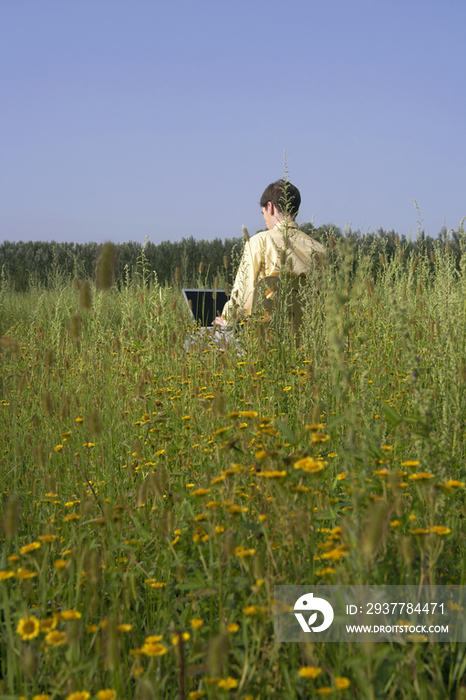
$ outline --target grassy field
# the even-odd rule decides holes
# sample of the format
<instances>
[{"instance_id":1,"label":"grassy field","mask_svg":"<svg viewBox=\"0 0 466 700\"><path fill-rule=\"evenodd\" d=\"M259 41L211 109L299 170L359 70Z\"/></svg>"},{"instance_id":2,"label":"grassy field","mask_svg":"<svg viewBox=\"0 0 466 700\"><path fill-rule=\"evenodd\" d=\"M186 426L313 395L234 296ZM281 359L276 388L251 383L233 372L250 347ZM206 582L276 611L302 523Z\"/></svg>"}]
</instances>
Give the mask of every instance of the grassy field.
<instances>
[{"instance_id":1,"label":"grassy field","mask_svg":"<svg viewBox=\"0 0 466 700\"><path fill-rule=\"evenodd\" d=\"M322 276L306 299L301 346L295 347L281 316L267 332L260 320L244 325L236 346L219 347L202 338L185 349L190 332L177 286L160 288L146 273L123 289L96 290L92 284L71 284L46 293L37 288L21 296L3 287L0 293L0 474L2 495L0 594L2 598L0 697L83 700L206 698L276 699L311 698L466 698L466 645L429 643L416 636L402 644L276 644L273 635L273 586L279 584L465 584L466 252L459 271L444 246L433 255L379 257L377 279L370 278L371 258L356 260L344 240L334 248L331 241Z\"/></svg>"}]
</instances>

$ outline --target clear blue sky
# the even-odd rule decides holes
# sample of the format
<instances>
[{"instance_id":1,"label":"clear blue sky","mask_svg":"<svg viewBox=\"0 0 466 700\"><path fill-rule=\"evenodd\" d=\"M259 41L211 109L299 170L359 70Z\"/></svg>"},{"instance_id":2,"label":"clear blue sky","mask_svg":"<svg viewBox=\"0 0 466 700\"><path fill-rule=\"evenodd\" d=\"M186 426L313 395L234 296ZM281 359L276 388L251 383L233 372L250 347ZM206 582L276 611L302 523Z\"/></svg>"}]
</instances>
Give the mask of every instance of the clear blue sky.
<instances>
[{"instance_id":1,"label":"clear blue sky","mask_svg":"<svg viewBox=\"0 0 466 700\"><path fill-rule=\"evenodd\" d=\"M258 202L266 185L282 176L285 149L289 178L300 189L303 202L298 220L373 231L381 227L416 236L418 214L411 199L417 200L426 233L435 236L443 225L456 230L466 211L466 0L81 0L0 0L0 239L76 241L152 241L241 236L242 223L253 233L264 226Z\"/></svg>"}]
</instances>

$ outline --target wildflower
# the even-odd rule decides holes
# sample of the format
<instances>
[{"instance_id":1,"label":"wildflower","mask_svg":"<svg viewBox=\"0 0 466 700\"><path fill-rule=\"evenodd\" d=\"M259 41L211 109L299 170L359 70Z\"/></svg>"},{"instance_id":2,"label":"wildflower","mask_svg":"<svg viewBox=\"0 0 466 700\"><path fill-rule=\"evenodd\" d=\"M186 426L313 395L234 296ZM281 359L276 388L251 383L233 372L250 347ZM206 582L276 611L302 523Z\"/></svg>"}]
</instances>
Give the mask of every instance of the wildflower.
<instances>
[{"instance_id":1,"label":"wildflower","mask_svg":"<svg viewBox=\"0 0 466 700\"><path fill-rule=\"evenodd\" d=\"M81 612L74 610L68 610L70 611L65 611L61 612L62 619L65 620L73 620L80 619L82 616Z\"/></svg>"},{"instance_id":2,"label":"wildflower","mask_svg":"<svg viewBox=\"0 0 466 700\"><path fill-rule=\"evenodd\" d=\"M96 697L100 700L116 700L116 698L117 694L115 690L111 689L103 689L97 692Z\"/></svg>"},{"instance_id":3,"label":"wildflower","mask_svg":"<svg viewBox=\"0 0 466 700\"><path fill-rule=\"evenodd\" d=\"M10 555L8 558L8 562L14 564L12 563L17 563L20 559L21 558L17 555Z\"/></svg>"},{"instance_id":4,"label":"wildflower","mask_svg":"<svg viewBox=\"0 0 466 700\"><path fill-rule=\"evenodd\" d=\"M241 417L250 419L254 418L258 416L258 413L255 411L239 411L238 414Z\"/></svg>"},{"instance_id":5,"label":"wildflower","mask_svg":"<svg viewBox=\"0 0 466 700\"><path fill-rule=\"evenodd\" d=\"M37 576L37 573L22 567L19 567L16 573L17 578L22 581L23 580L32 578Z\"/></svg>"},{"instance_id":6,"label":"wildflower","mask_svg":"<svg viewBox=\"0 0 466 700\"><path fill-rule=\"evenodd\" d=\"M273 478L278 478L285 477L287 473L286 472L285 470L281 471L275 470L268 470L270 471L258 472L256 476L258 477Z\"/></svg>"},{"instance_id":7,"label":"wildflower","mask_svg":"<svg viewBox=\"0 0 466 700\"><path fill-rule=\"evenodd\" d=\"M341 473L337 475L337 480L342 480L346 479L347 475L347 472L341 472Z\"/></svg>"},{"instance_id":8,"label":"wildflower","mask_svg":"<svg viewBox=\"0 0 466 700\"><path fill-rule=\"evenodd\" d=\"M263 514L260 514L258 517L259 521L262 523L263 523L267 520L267 516Z\"/></svg>"},{"instance_id":9,"label":"wildflower","mask_svg":"<svg viewBox=\"0 0 466 700\"><path fill-rule=\"evenodd\" d=\"M41 535L43 536L38 536L38 539L42 542L46 543L50 543L54 542L57 537L56 535Z\"/></svg>"},{"instance_id":10,"label":"wildflower","mask_svg":"<svg viewBox=\"0 0 466 700\"><path fill-rule=\"evenodd\" d=\"M205 507L211 509L215 510L219 508L221 505L219 501L211 501L205 505Z\"/></svg>"},{"instance_id":11,"label":"wildflower","mask_svg":"<svg viewBox=\"0 0 466 700\"><path fill-rule=\"evenodd\" d=\"M329 559L334 561L338 561L348 554L347 550L345 545L339 545L339 546L319 556L322 559Z\"/></svg>"},{"instance_id":12,"label":"wildflower","mask_svg":"<svg viewBox=\"0 0 466 700\"><path fill-rule=\"evenodd\" d=\"M336 570L330 567L329 567L316 571L316 574L319 576L324 577L324 576L336 573Z\"/></svg>"},{"instance_id":13,"label":"wildflower","mask_svg":"<svg viewBox=\"0 0 466 700\"><path fill-rule=\"evenodd\" d=\"M403 462L401 462L401 466L411 467L415 467L420 465L420 461L416 460L407 460Z\"/></svg>"},{"instance_id":14,"label":"wildflower","mask_svg":"<svg viewBox=\"0 0 466 700\"><path fill-rule=\"evenodd\" d=\"M150 579L145 581L147 583L153 588L155 589L159 588L163 588L167 585L165 584L167 583L157 582L153 579Z\"/></svg>"},{"instance_id":15,"label":"wildflower","mask_svg":"<svg viewBox=\"0 0 466 700\"><path fill-rule=\"evenodd\" d=\"M141 652L145 655L150 657L154 657L164 655L169 650L163 644L159 643L154 643L154 644L146 642L141 648Z\"/></svg>"},{"instance_id":16,"label":"wildflower","mask_svg":"<svg viewBox=\"0 0 466 700\"><path fill-rule=\"evenodd\" d=\"M1 571L0 572L0 582L11 578L15 576L14 572L12 571L3 570Z\"/></svg>"},{"instance_id":17,"label":"wildflower","mask_svg":"<svg viewBox=\"0 0 466 700\"><path fill-rule=\"evenodd\" d=\"M76 691L76 692L69 694L66 698L66 700L89 700L91 694L87 691Z\"/></svg>"},{"instance_id":18,"label":"wildflower","mask_svg":"<svg viewBox=\"0 0 466 700\"><path fill-rule=\"evenodd\" d=\"M394 528L400 527L401 523L399 520L395 519L396 520L390 521L390 526Z\"/></svg>"},{"instance_id":19,"label":"wildflower","mask_svg":"<svg viewBox=\"0 0 466 700\"><path fill-rule=\"evenodd\" d=\"M301 677L306 678L314 679L318 677L322 672L322 669L320 668L315 667L311 666L305 666L301 668L300 668L299 672L298 672Z\"/></svg>"},{"instance_id":20,"label":"wildflower","mask_svg":"<svg viewBox=\"0 0 466 700\"><path fill-rule=\"evenodd\" d=\"M451 529L444 526L438 525L439 526L434 526L430 528L431 531L440 536L446 535L451 533Z\"/></svg>"},{"instance_id":21,"label":"wildflower","mask_svg":"<svg viewBox=\"0 0 466 700\"><path fill-rule=\"evenodd\" d=\"M410 533L414 535L422 535L429 534L429 530L427 529L420 528L416 528L411 530L410 529Z\"/></svg>"},{"instance_id":22,"label":"wildflower","mask_svg":"<svg viewBox=\"0 0 466 700\"><path fill-rule=\"evenodd\" d=\"M349 679L345 677L338 677L335 679L335 683L338 690L348 689L346 688L350 687L351 683Z\"/></svg>"},{"instance_id":23,"label":"wildflower","mask_svg":"<svg viewBox=\"0 0 466 700\"><path fill-rule=\"evenodd\" d=\"M191 626L192 626L194 630L196 630L200 629L203 625L204 623L202 619L194 618L189 622L191 622Z\"/></svg>"},{"instance_id":24,"label":"wildflower","mask_svg":"<svg viewBox=\"0 0 466 700\"><path fill-rule=\"evenodd\" d=\"M221 533L225 532L225 526L215 526L215 533L218 534L223 534Z\"/></svg>"},{"instance_id":25,"label":"wildflower","mask_svg":"<svg viewBox=\"0 0 466 700\"><path fill-rule=\"evenodd\" d=\"M50 699L50 695L46 694L38 694L33 696L33 700L48 700Z\"/></svg>"},{"instance_id":26,"label":"wildflower","mask_svg":"<svg viewBox=\"0 0 466 700\"><path fill-rule=\"evenodd\" d=\"M64 559L59 559L54 561L54 566L56 570L61 570L65 568L67 564L67 561Z\"/></svg>"},{"instance_id":27,"label":"wildflower","mask_svg":"<svg viewBox=\"0 0 466 700\"><path fill-rule=\"evenodd\" d=\"M256 550L254 549L247 549L242 546L237 546L234 551L236 556L241 558L245 558L250 557L254 555Z\"/></svg>"},{"instance_id":28,"label":"wildflower","mask_svg":"<svg viewBox=\"0 0 466 700\"><path fill-rule=\"evenodd\" d=\"M163 639L163 635L150 635L145 638L145 643L148 644L155 644L159 642Z\"/></svg>"},{"instance_id":29,"label":"wildflower","mask_svg":"<svg viewBox=\"0 0 466 700\"><path fill-rule=\"evenodd\" d=\"M205 691L195 690L197 691L191 691L188 696L190 700L199 700L204 694L205 696Z\"/></svg>"},{"instance_id":30,"label":"wildflower","mask_svg":"<svg viewBox=\"0 0 466 700\"><path fill-rule=\"evenodd\" d=\"M333 689L329 686L325 686L315 690L316 693L323 696L331 694L333 691Z\"/></svg>"},{"instance_id":31,"label":"wildflower","mask_svg":"<svg viewBox=\"0 0 466 700\"><path fill-rule=\"evenodd\" d=\"M67 637L66 633L57 630L53 630L48 633L45 638L45 643L49 645L56 646L60 646L67 643Z\"/></svg>"},{"instance_id":32,"label":"wildflower","mask_svg":"<svg viewBox=\"0 0 466 700\"><path fill-rule=\"evenodd\" d=\"M47 633L52 631L56 628L57 624L57 620L53 617L49 617L44 620L40 621L40 626L41 632L47 632Z\"/></svg>"},{"instance_id":33,"label":"wildflower","mask_svg":"<svg viewBox=\"0 0 466 700\"><path fill-rule=\"evenodd\" d=\"M75 420L76 423L82 423L84 419L81 417L77 417Z\"/></svg>"},{"instance_id":34,"label":"wildflower","mask_svg":"<svg viewBox=\"0 0 466 700\"><path fill-rule=\"evenodd\" d=\"M239 624L235 623L230 623L227 627L228 632L231 634L237 633L240 628Z\"/></svg>"},{"instance_id":35,"label":"wildflower","mask_svg":"<svg viewBox=\"0 0 466 700\"><path fill-rule=\"evenodd\" d=\"M310 457L306 457L297 461L294 465L294 469L301 469L308 473L316 473L322 471L326 463L320 460L316 461Z\"/></svg>"},{"instance_id":36,"label":"wildflower","mask_svg":"<svg viewBox=\"0 0 466 700\"><path fill-rule=\"evenodd\" d=\"M172 636L171 641L174 646L179 644L180 640L180 635L176 635ZM186 632L183 632L181 636L183 640L184 641L188 641L190 638L190 634Z\"/></svg>"},{"instance_id":37,"label":"wildflower","mask_svg":"<svg viewBox=\"0 0 466 700\"><path fill-rule=\"evenodd\" d=\"M424 472L420 472L411 475L407 478L410 480L417 481L426 481L435 477L435 474L431 473Z\"/></svg>"},{"instance_id":38,"label":"wildflower","mask_svg":"<svg viewBox=\"0 0 466 700\"><path fill-rule=\"evenodd\" d=\"M16 631L23 641L28 641L38 636L40 629L40 623L38 619L34 616L29 616L20 619Z\"/></svg>"},{"instance_id":39,"label":"wildflower","mask_svg":"<svg viewBox=\"0 0 466 700\"><path fill-rule=\"evenodd\" d=\"M194 496L203 496L209 493L211 489L198 488L190 493Z\"/></svg>"},{"instance_id":40,"label":"wildflower","mask_svg":"<svg viewBox=\"0 0 466 700\"><path fill-rule=\"evenodd\" d=\"M96 633L98 631L99 627L98 625L94 624L89 624L87 627L87 632L90 634Z\"/></svg>"},{"instance_id":41,"label":"wildflower","mask_svg":"<svg viewBox=\"0 0 466 700\"><path fill-rule=\"evenodd\" d=\"M20 548L20 554L22 555L27 554L31 552L40 548L41 546L40 542L33 542Z\"/></svg>"},{"instance_id":42,"label":"wildflower","mask_svg":"<svg viewBox=\"0 0 466 700\"><path fill-rule=\"evenodd\" d=\"M130 632L133 626L131 625L133 624L121 624L117 625L117 630L121 632Z\"/></svg>"},{"instance_id":43,"label":"wildflower","mask_svg":"<svg viewBox=\"0 0 466 700\"><path fill-rule=\"evenodd\" d=\"M228 507L228 512L231 514L239 514L248 512L248 508L237 505L232 505Z\"/></svg>"},{"instance_id":44,"label":"wildflower","mask_svg":"<svg viewBox=\"0 0 466 700\"><path fill-rule=\"evenodd\" d=\"M79 514L73 513L64 517L64 521L67 522L74 520L80 519L81 517L81 515Z\"/></svg>"},{"instance_id":45,"label":"wildflower","mask_svg":"<svg viewBox=\"0 0 466 700\"><path fill-rule=\"evenodd\" d=\"M249 605L251 606L247 606L242 609L243 613L248 616L252 616L257 615L257 611L254 605Z\"/></svg>"},{"instance_id":46,"label":"wildflower","mask_svg":"<svg viewBox=\"0 0 466 700\"><path fill-rule=\"evenodd\" d=\"M318 443L328 441L330 438L330 436L322 433L312 433L311 437L311 441L314 443Z\"/></svg>"},{"instance_id":47,"label":"wildflower","mask_svg":"<svg viewBox=\"0 0 466 700\"><path fill-rule=\"evenodd\" d=\"M54 449L56 452L60 452L63 448L63 444L59 444L55 446Z\"/></svg>"},{"instance_id":48,"label":"wildflower","mask_svg":"<svg viewBox=\"0 0 466 700\"><path fill-rule=\"evenodd\" d=\"M456 480L450 480L446 482L437 485L445 489L450 491L457 488L464 488L465 484L465 482L461 482Z\"/></svg>"},{"instance_id":49,"label":"wildflower","mask_svg":"<svg viewBox=\"0 0 466 700\"><path fill-rule=\"evenodd\" d=\"M223 679L219 680L218 684L218 688L221 688L229 690L237 687L238 686L238 682L237 680L230 677L227 678L229 679Z\"/></svg>"}]
</instances>

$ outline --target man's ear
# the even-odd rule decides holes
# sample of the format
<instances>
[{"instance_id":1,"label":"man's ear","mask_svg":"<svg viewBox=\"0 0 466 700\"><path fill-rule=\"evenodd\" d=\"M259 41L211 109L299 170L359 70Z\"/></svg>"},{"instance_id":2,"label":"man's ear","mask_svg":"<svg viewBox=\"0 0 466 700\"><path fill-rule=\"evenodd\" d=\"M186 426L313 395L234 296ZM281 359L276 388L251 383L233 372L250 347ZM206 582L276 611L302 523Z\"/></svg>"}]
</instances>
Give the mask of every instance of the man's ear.
<instances>
[{"instance_id":1,"label":"man's ear","mask_svg":"<svg viewBox=\"0 0 466 700\"><path fill-rule=\"evenodd\" d=\"M270 200L267 204L267 212L273 216L275 213L275 209L274 205Z\"/></svg>"}]
</instances>

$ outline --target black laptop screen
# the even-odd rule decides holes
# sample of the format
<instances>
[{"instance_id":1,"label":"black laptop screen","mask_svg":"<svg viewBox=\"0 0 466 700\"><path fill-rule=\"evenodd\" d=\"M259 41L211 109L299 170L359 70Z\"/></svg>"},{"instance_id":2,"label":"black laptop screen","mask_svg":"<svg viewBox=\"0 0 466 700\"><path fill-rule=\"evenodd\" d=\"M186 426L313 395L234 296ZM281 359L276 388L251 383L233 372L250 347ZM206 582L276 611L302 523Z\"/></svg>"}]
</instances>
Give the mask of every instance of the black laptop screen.
<instances>
[{"instance_id":1,"label":"black laptop screen","mask_svg":"<svg viewBox=\"0 0 466 700\"><path fill-rule=\"evenodd\" d=\"M184 296L192 312L194 319L203 326L210 326L217 315L220 315L228 298L224 290L204 289L182 289Z\"/></svg>"}]
</instances>

